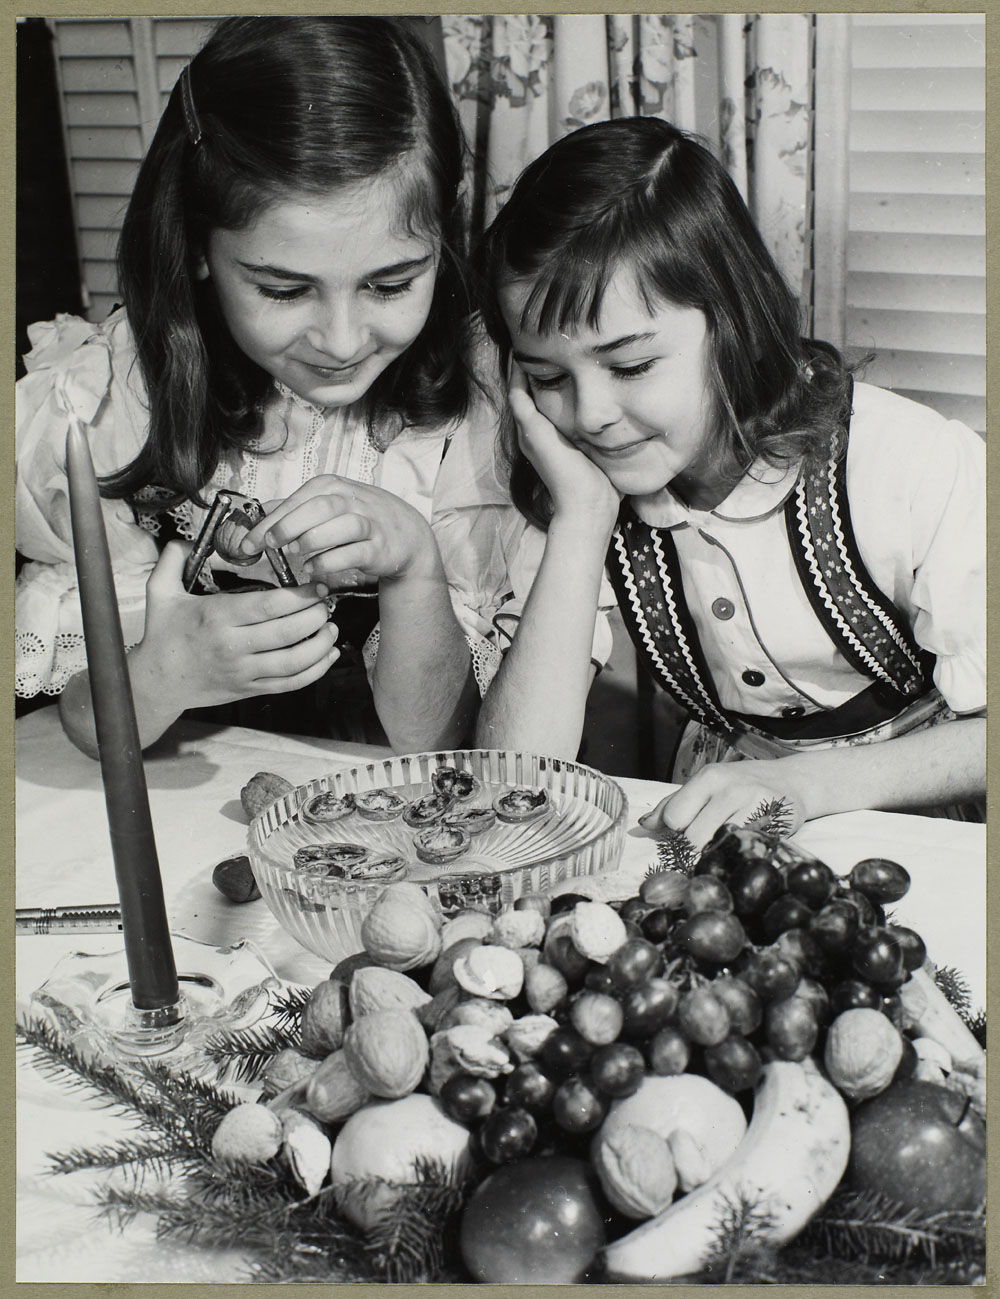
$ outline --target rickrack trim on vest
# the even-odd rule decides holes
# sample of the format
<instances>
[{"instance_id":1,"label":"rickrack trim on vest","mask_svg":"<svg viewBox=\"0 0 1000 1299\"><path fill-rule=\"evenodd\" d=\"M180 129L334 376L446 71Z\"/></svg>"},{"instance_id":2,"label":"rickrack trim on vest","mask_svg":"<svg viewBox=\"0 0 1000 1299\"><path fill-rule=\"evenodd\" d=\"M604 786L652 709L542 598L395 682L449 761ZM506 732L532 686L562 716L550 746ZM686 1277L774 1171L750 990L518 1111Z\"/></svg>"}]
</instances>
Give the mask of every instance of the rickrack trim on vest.
<instances>
[{"instance_id":1,"label":"rickrack trim on vest","mask_svg":"<svg viewBox=\"0 0 1000 1299\"><path fill-rule=\"evenodd\" d=\"M690 619L679 581L672 578L670 558L676 563L676 549L669 535L663 537L634 517L615 528L611 546L618 563L608 563L609 574L619 600L631 616L625 621L635 646L666 690L689 712L711 728L731 736L737 733L715 698L707 669L697 661L701 655L697 634Z\"/></svg>"},{"instance_id":2,"label":"rickrack trim on vest","mask_svg":"<svg viewBox=\"0 0 1000 1299\"><path fill-rule=\"evenodd\" d=\"M786 526L800 580L822 623L836 645L861 672L885 684L909 700L923 694L929 683L932 658L920 651L903 627L900 613L872 579L859 552L851 525L846 485L846 454L804 471L786 508Z\"/></svg>"}]
</instances>

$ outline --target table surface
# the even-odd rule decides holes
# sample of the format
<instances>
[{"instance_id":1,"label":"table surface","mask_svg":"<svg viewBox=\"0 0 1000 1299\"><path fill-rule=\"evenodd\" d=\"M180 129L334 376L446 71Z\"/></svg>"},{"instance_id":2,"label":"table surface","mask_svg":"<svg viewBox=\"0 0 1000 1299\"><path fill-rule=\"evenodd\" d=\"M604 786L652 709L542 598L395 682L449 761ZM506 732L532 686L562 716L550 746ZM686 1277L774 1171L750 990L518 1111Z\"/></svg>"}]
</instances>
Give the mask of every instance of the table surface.
<instances>
[{"instance_id":1,"label":"table surface","mask_svg":"<svg viewBox=\"0 0 1000 1299\"><path fill-rule=\"evenodd\" d=\"M249 938L282 979L311 986L328 976L331 964L302 949L279 928L262 901L236 906L222 897L210 882L215 863L246 850L247 823L239 801L240 789L256 771L273 771L297 785L336 769L387 756L384 749L181 721L146 756L146 776L171 932L221 946ZM45 1078L28 1051L18 1053L17 1281L21 1282L243 1281L248 1275L237 1252L201 1251L155 1239L155 1223L139 1218L121 1235L94 1219L90 1176L80 1173L56 1177L45 1174L47 1153L119 1139L127 1129L122 1119L97 1106L91 1095ZM858 812L812 821L794 839L842 874L864 857L885 856L904 864L913 881L909 894L894 908L896 920L921 932L936 963L959 968L969 985L975 1006L986 1005L986 827L890 813ZM16 724L17 906L108 904L117 899L99 765L74 749L63 735L55 707L30 713ZM656 858L656 842L635 823L671 789L650 781L620 779L629 801L629 827L621 865L615 873L571 885L599 897L624 898L634 893ZM20 1010L62 957L73 951L101 952L121 945L113 936L18 936L16 951L16 997Z\"/></svg>"}]
</instances>

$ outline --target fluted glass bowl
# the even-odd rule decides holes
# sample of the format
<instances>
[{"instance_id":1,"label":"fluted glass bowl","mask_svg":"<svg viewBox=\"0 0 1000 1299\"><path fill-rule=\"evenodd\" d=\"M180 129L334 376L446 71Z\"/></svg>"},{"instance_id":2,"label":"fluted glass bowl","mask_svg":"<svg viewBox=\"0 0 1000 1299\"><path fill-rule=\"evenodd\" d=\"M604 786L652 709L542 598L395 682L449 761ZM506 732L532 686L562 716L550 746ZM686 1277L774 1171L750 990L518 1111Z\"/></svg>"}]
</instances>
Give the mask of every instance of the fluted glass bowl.
<instances>
[{"instance_id":1,"label":"fluted glass bowl","mask_svg":"<svg viewBox=\"0 0 1000 1299\"><path fill-rule=\"evenodd\" d=\"M263 899L282 927L312 953L335 962L362 949L361 922L389 881L333 878L298 869L293 860L297 849L326 842L347 842L403 858L406 864L394 878L417 882L445 916L470 906L496 913L512 905L521 894L543 891L566 879L616 869L622 855L628 808L625 792L613 780L586 766L550 757L496 750L460 750L395 757L323 775L283 796L254 819L249 831L248 852ZM448 865L430 865L418 859L414 845L415 830L399 817L386 821L367 820L357 811L334 823L314 824L303 818L301 808L315 795L328 792L337 796L387 788L410 802L433 793L431 775L442 766L473 774L482 787L458 806L487 808L513 787L547 791L550 808L539 818L515 825L498 820L493 827L473 836L467 852Z\"/></svg>"}]
</instances>

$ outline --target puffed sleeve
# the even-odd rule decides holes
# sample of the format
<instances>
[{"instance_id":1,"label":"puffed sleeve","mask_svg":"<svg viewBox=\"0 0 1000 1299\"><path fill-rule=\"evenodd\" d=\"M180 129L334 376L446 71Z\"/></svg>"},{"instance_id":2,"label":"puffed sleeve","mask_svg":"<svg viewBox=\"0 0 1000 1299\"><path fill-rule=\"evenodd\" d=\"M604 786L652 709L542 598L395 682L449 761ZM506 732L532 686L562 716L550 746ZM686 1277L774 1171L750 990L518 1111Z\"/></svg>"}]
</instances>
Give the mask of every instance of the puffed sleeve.
<instances>
[{"instance_id":1,"label":"puffed sleeve","mask_svg":"<svg viewBox=\"0 0 1000 1299\"><path fill-rule=\"evenodd\" d=\"M967 426L899 396L859 384L848 461L848 484L860 548L874 578L908 616L916 643L936 656L933 682L955 713L973 712L986 707L986 473L984 441Z\"/></svg>"},{"instance_id":2,"label":"puffed sleeve","mask_svg":"<svg viewBox=\"0 0 1000 1299\"><path fill-rule=\"evenodd\" d=\"M485 399L449 441L436 488L432 524L448 577L457 616L464 626L472 644L480 685L484 690L499 667L503 651L509 646L544 550L544 535L528 524L512 504L499 461L496 406ZM598 614L593 653L595 661L602 666L611 652L611 632L605 611ZM609 606L615 602L609 586L604 594Z\"/></svg>"},{"instance_id":3,"label":"puffed sleeve","mask_svg":"<svg viewBox=\"0 0 1000 1299\"><path fill-rule=\"evenodd\" d=\"M956 713L973 712L986 707L986 543L985 494L986 480L985 443L973 432L958 421L949 421L916 487L914 499L914 583L911 597L915 610L914 633L918 643L938 656L933 677L941 694Z\"/></svg>"},{"instance_id":4,"label":"puffed sleeve","mask_svg":"<svg viewBox=\"0 0 1000 1299\"><path fill-rule=\"evenodd\" d=\"M101 476L121 467L135 457L145 435L144 402L136 390L127 325L119 312L101 327L67 315L28 328L33 350L25 357L26 375L16 384L16 547L23 560L16 584L16 692L23 697L59 693L72 675L86 666L70 521L65 448L68 403L88 433L96 473ZM155 540L135 522L131 509L122 501L102 501L103 511L126 645L138 643L143 631L146 579L158 556Z\"/></svg>"}]
</instances>

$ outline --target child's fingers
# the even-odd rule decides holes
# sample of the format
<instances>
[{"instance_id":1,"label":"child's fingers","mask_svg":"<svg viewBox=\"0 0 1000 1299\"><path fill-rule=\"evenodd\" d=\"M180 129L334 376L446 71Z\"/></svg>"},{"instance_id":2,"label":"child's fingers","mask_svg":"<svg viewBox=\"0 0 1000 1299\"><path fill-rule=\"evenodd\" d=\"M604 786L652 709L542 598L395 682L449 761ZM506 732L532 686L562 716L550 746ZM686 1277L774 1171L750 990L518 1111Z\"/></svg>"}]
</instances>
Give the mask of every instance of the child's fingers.
<instances>
[{"instance_id":1,"label":"child's fingers","mask_svg":"<svg viewBox=\"0 0 1000 1299\"><path fill-rule=\"evenodd\" d=\"M186 559L192 547L190 543L171 540L164 548L148 579L148 588L155 593L178 594L177 587L183 592L183 572Z\"/></svg>"},{"instance_id":2,"label":"child's fingers","mask_svg":"<svg viewBox=\"0 0 1000 1299\"><path fill-rule=\"evenodd\" d=\"M310 480L284 500L270 504L265 518L252 529L243 540L241 548L244 554L260 554L266 545L284 545L296 538L303 526L310 526L324 517L336 512L345 504L357 499L356 484L333 475L322 475ZM298 513L301 509L307 512L300 517L306 521L301 523Z\"/></svg>"}]
</instances>

